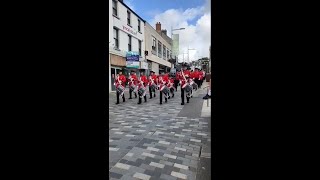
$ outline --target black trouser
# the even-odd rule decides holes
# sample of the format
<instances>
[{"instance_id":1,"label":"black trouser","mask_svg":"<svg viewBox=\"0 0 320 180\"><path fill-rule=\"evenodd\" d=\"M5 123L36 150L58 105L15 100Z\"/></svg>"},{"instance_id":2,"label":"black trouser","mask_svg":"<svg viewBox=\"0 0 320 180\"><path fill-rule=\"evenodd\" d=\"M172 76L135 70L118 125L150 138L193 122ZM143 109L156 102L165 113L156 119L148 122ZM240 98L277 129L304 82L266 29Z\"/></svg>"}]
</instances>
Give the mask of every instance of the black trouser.
<instances>
[{"instance_id":1,"label":"black trouser","mask_svg":"<svg viewBox=\"0 0 320 180\"><path fill-rule=\"evenodd\" d=\"M195 79L195 81L198 86L199 89L201 86L201 80L197 79Z\"/></svg>"},{"instance_id":2,"label":"black trouser","mask_svg":"<svg viewBox=\"0 0 320 180\"><path fill-rule=\"evenodd\" d=\"M130 95L129 99L132 99L132 92L133 92L130 88L129 90L129 97ZM137 94L138 93L134 92L135 96L135 98L137 98Z\"/></svg>"},{"instance_id":3,"label":"black trouser","mask_svg":"<svg viewBox=\"0 0 320 180\"><path fill-rule=\"evenodd\" d=\"M161 90L160 92L160 104L162 104L162 94L164 94ZM165 102L167 102L167 97L165 93Z\"/></svg>"},{"instance_id":4,"label":"black trouser","mask_svg":"<svg viewBox=\"0 0 320 180\"><path fill-rule=\"evenodd\" d=\"M181 87L181 97L182 103L181 103L183 106L184 102L184 96L185 92L183 88L182 89L182 84ZM187 97L186 97L187 99L187 103L189 103L189 99L191 98Z\"/></svg>"},{"instance_id":5,"label":"black trouser","mask_svg":"<svg viewBox=\"0 0 320 180\"><path fill-rule=\"evenodd\" d=\"M174 80L174 86L177 92L177 88L178 86L179 80Z\"/></svg>"},{"instance_id":6,"label":"black trouser","mask_svg":"<svg viewBox=\"0 0 320 180\"><path fill-rule=\"evenodd\" d=\"M174 88L170 88L170 91L172 95L173 98L174 96Z\"/></svg>"},{"instance_id":7,"label":"black trouser","mask_svg":"<svg viewBox=\"0 0 320 180\"><path fill-rule=\"evenodd\" d=\"M139 96L139 99L138 104L141 104L142 100L141 96ZM145 94L144 97L145 102L147 102L147 98Z\"/></svg>"},{"instance_id":8,"label":"black trouser","mask_svg":"<svg viewBox=\"0 0 320 180\"><path fill-rule=\"evenodd\" d=\"M154 92L154 97L156 97L155 88L153 91L149 85L150 100L151 98L152 100L152 92Z\"/></svg>"},{"instance_id":9,"label":"black trouser","mask_svg":"<svg viewBox=\"0 0 320 180\"><path fill-rule=\"evenodd\" d=\"M117 104L119 104L119 97L120 95L118 91L116 92L117 100ZM125 97L123 93L122 100L123 98L123 102L125 102Z\"/></svg>"}]
</instances>

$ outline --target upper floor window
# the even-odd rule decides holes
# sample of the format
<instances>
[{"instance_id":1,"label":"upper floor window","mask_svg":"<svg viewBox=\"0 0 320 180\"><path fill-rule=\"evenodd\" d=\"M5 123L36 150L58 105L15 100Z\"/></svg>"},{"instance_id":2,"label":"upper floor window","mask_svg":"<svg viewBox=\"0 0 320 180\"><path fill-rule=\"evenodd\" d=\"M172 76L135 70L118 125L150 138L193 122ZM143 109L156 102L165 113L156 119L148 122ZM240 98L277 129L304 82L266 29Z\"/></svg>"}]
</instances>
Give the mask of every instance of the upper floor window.
<instances>
[{"instance_id":1,"label":"upper floor window","mask_svg":"<svg viewBox=\"0 0 320 180\"><path fill-rule=\"evenodd\" d=\"M156 55L157 50L156 49L156 38L152 36L152 54Z\"/></svg>"},{"instance_id":2,"label":"upper floor window","mask_svg":"<svg viewBox=\"0 0 320 180\"><path fill-rule=\"evenodd\" d=\"M141 25L140 27L141 22L139 18L138 21L138 31L141 32Z\"/></svg>"},{"instance_id":3,"label":"upper floor window","mask_svg":"<svg viewBox=\"0 0 320 180\"><path fill-rule=\"evenodd\" d=\"M142 44L140 40L138 41L139 45L139 54L141 57L141 50Z\"/></svg>"},{"instance_id":4,"label":"upper floor window","mask_svg":"<svg viewBox=\"0 0 320 180\"><path fill-rule=\"evenodd\" d=\"M112 0L112 1L113 15L117 16L117 1L116 0Z\"/></svg>"},{"instance_id":5,"label":"upper floor window","mask_svg":"<svg viewBox=\"0 0 320 180\"><path fill-rule=\"evenodd\" d=\"M132 38L129 34L128 36L128 51L132 51L132 41L131 43L132 39Z\"/></svg>"},{"instance_id":6,"label":"upper floor window","mask_svg":"<svg viewBox=\"0 0 320 180\"><path fill-rule=\"evenodd\" d=\"M166 47L167 46L163 45L163 58L165 61L167 56L166 55Z\"/></svg>"},{"instance_id":7,"label":"upper floor window","mask_svg":"<svg viewBox=\"0 0 320 180\"><path fill-rule=\"evenodd\" d=\"M162 44L159 40L158 43L158 57L160 57L161 59L162 55Z\"/></svg>"},{"instance_id":8,"label":"upper floor window","mask_svg":"<svg viewBox=\"0 0 320 180\"><path fill-rule=\"evenodd\" d=\"M169 50L167 50L167 59L170 59L169 54Z\"/></svg>"},{"instance_id":9,"label":"upper floor window","mask_svg":"<svg viewBox=\"0 0 320 180\"><path fill-rule=\"evenodd\" d=\"M116 48L119 48L119 39L118 34L119 36L118 31L118 29L114 28L114 33L113 33L115 45Z\"/></svg>"},{"instance_id":10,"label":"upper floor window","mask_svg":"<svg viewBox=\"0 0 320 180\"><path fill-rule=\"evenodd\" d=\"M131 15L130 11L127 11L127 24L130 25L131 25Z\"/></svg>"}]
</instances>

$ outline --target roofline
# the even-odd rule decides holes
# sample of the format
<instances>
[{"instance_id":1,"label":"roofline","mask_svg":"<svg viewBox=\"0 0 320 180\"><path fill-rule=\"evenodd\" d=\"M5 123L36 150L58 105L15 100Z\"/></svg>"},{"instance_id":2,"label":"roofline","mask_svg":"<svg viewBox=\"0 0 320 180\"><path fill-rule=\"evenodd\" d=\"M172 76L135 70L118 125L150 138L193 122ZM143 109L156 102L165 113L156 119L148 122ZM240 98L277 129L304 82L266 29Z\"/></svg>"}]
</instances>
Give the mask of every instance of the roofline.
<instances>
[{"instance_id":1,"label":"roofline","mask_svg":"<svg viewBox=\"0 0 320 180\"><path fill-rule=\"evenodd\" d=\"M146 21L142 18L135 12L130 8L123 2L121 1L117 1L119 2L123 5L128 9L139 18L145 23Z\"/></svg>"}]
</instances>

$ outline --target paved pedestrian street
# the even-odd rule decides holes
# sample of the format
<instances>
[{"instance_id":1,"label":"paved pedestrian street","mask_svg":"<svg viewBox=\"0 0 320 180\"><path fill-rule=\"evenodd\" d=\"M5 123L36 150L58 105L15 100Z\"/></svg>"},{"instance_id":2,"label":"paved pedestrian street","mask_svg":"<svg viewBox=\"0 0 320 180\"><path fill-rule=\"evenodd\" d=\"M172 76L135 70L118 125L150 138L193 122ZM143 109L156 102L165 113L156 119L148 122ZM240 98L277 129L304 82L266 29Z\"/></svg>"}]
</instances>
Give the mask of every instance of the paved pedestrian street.
<instances>
[{"instance_id":1,"label":"paved pedestrian street","mask_svg":"<svg viewBox=\"0 0 320 180\"><path fill-rule=\"evenodd\" d=\"M116 105L116 100L115 93L110 93L109 107L109 179L141 179L145 180L160 179L165 180L186 179L195 180L201 154L202 147L210 141L210 134L208 124L208 118L196 117L182 117L177 115L187 106L193 106L192 101L204 101L202 98L205 92L202 90L198 90L190 101L183 106L181 104L181 96L179 90L175 94L174 98L168 99L168 103L159 104L159 93L157 90L156 98L150 99L147 92L147 104L142 98L142 104L138 105L138 99L128 99L128 92L126 92L126 102L122 102L120 97L120 104ZM203 107L193 107L201 109Z\"/></svg>"}]
</instances>

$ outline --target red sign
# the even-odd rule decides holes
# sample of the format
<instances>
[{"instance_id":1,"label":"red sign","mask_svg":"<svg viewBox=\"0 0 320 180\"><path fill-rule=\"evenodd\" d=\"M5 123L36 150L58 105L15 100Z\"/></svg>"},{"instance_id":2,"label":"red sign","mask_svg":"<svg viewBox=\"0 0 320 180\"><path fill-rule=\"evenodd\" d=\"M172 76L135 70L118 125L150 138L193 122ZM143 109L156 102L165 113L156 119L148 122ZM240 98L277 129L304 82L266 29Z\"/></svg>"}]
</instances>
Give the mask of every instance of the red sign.
<instances>
[{"instance_id":1,"label":"red sign","mask_svg":"<svg viewBox=\"0 0 320 180\"><path fill-rule=\"evenodd\" d=\"M127 27L123 26L123 29L130 33L134 35L137 35L137 32L135 32L131 29Z\"/></svg>"}]
</instances>

